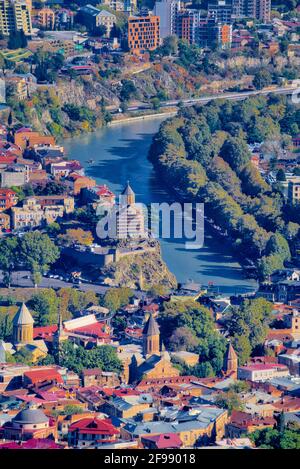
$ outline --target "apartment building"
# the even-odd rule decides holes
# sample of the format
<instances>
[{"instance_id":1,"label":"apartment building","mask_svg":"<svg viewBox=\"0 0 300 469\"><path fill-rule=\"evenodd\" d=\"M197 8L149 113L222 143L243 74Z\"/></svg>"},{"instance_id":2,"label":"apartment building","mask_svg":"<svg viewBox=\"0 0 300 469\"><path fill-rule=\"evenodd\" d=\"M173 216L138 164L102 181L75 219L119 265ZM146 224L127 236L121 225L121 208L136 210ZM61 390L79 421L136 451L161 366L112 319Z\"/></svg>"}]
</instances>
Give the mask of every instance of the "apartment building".
<instances>
[{"instance_id":1,"label":"apartment building","mask_svg":"<svg viewBox=\"0 0 300 469\"><path fill-rule=\"evenodd\" d=\"M190 10L179 11L177 18L177 34L180 39L186 40L191 44L198 44L199 40L199 27L201 23L201 14L199 10L189 9Z\"/></svg>"},{"instance_id":2,"label":"apartment building","mask_svg":"<svg viewBox=\"0 0 300 469\"><path fill-rule=\"evenodd\" d=\"M180 0L161 0L156 2L154 8L154 15L160 17L160 35L161 39L176 34L176 28L177 16L181 6Z\"/></svg>"},{"instance_id":3,"label":"apartment building","mask_svg":"<svg viewBox=\"0 0 300 469\"><path fill-rule=\"evenodd\" d=\"M160 44L160 20L159 16L142 16L140 17L129 17L128 24L128 42L129 48L132 53L136 55L140 55L150 50L155 50Z\"/></svg>"},{"instance_id":4,"label":"apartment building","mask_svg":"<svg viewBox=\"0 0 300 469\"><path fill-rule=\"evenodd\" d=\"M49 30L53 30L55 26L55 12L51 8L45 7L41 9L36 11L35 16L35 20L39 28Z\"/></svg>"},{"instance_id":5,"label":"apartment building","mask_svg":"<svg viewBox=\"0 0 300 469\"><path fill-rule=\"evenodd\" d=\"M0 31L4 36L8 36L9 34L14 32L23 30L26 36L30 36L32 34L31 11L31 5L29 1L21 0L0 0Z\"/></svg>"},{"instance_id":6,"label":"apartment building","mask_svg":"<svg viewBox=\"0 0 300 469\"><path fill-rule=\"evenodd\" d=\"M0 189L0 211L3 211L8 209L17 204L18 198L16 192L12 190L7 188L2 188L4 189Z\"/></svg>"},{"instance_id":7,"label":"apartment building","mask_svg":"<svg viewBox=\"0 0 300 469\"><path fill-rule=\"evenodd\" d=\"M244 17L248 17L253 18L266 23L270 22L271 18L271 0L233 0L232 11L233 9L233 16L239 18Z\"/></svg>"},{"instance_id":8,"label":"apartment building","mask_svg":"<svg viewBox=\"0 0 300 469\"><path fill-rule=\"evenodd\" d=\"M40 226L43 222L47 224L55 222L58 218L62 218L66 214L71 213L74 209L74 200L72 197L64 196L35 196L26 198L22 207L12 207L12 218L11 220L13 229L21 229L25 227L33 227Z\"/></svg>"}]
</instances>

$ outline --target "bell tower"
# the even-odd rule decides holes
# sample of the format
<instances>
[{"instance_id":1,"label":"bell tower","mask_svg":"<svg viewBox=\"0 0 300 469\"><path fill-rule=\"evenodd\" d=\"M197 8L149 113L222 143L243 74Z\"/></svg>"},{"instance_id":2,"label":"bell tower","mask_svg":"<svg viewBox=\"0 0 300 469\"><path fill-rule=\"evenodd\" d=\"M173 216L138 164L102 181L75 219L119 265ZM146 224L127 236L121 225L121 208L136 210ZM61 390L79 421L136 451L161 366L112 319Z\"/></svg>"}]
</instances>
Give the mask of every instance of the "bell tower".
<instances>
[{"instance_id":1,"label":"bell tower","mask_svg":"<svg viewBox=\"0 0 300 469\"><path fill-rule=\"evenodd\" d=\"M160 355L160 333L158 325L152 314L150 314L148 321L147 321L143 330L143 353L146 358L152 355Z\"/></svg>"},{"instance_id":2,"label":"bell tower","mask_svg":"<svg viewBox=\"0 0 300 469\"><path fill-rule=\"evenodd\" d=\"M33 327L34 321L25 303L23 303L20 307L13 320L13 342L16 347L25 345L33 342Z\"/></svg>"}]
</instances>

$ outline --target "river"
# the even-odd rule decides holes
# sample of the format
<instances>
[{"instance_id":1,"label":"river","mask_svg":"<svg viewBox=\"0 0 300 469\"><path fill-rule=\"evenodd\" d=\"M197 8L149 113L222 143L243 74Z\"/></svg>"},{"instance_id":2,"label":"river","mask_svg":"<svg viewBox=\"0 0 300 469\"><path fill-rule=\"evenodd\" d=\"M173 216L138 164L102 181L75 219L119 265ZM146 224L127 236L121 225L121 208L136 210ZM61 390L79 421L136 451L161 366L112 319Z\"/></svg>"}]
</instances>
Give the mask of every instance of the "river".
<instances>
[{"instance_id":1,"label":"river","mask_svg":"<svg viewBox=\"0 0 300 469\"><path fill-rule=\"evenodd\" d=\"M67 139L63 143L68 157L79 160L85 168L87 175L93 177L100 184L107 184L117 195L128 180L136 194L136 201L144 203L157 202L173 202L174 198L166 192L164 185L148 160L147 155L153 134L157 132L163 118L157 118L119 124L102 129L93 133ZM178 240L161 240L162 255L170 271L174 273L179 283L191 280L207 286L211 281L217 287L220 293L228 295L252 292L255 288L257 283L253 280L245 279L241 268L229 249L220 239L217 239L206 229L204 247L199 250L185 250L184 241ZM94 160L93 164L89 165L86 160Z\"/></svg>"}]
</instances>

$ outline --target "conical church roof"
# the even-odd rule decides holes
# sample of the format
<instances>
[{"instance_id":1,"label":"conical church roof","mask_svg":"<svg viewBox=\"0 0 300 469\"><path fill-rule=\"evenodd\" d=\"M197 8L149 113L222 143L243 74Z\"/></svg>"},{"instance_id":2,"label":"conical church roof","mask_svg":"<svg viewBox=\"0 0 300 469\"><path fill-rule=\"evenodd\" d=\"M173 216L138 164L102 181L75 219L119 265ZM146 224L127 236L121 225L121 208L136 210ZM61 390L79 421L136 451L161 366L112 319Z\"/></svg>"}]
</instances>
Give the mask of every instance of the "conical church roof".
<instances>
[{"instance_id":1,"label":"conical church roof","mask_svg":"<svg viewBox=\"0 0 300 469\"><path fill-rule=\"evenodd\" d=\"M134 192L131 187L129 183L129 181L127 181L127 184L122 192L122 195L134 195Z\"/></svg>"},{"instance_id":2,"label":"conical church roof","mask_svg":"<svg viewBox=\"0 0 300 469\"><path fill-rule=\"evenodd\" d=\"M158 335L160 334L158 325L152 314L151 313L147 322L144 327L143 331L143 335L151 336L154 335Z\"/></svg>"},{"instance_id":3,"label":"conical church roof","mask_svg":"<svg viewBox=\"0 0 300 469\"><path fill-rule=\"evenodd\" d=\"M226 362L230 360L235 360L237 359L237 355L231 343L229 343L227 348L225 356L225 360Z\"/></svg>"},{"instance_id":4,"label":"conical church roof","mask_svg":"<svg viewBox=\"0 0 300 469\"><path fill-rule=\"evenodd\" d=\"M28 309L24 302L22 304L18 311L14 317L13 322L14 325L25 325L32 324L35 322L34 321L31 314Z\"/></svg>"}]
</instances>

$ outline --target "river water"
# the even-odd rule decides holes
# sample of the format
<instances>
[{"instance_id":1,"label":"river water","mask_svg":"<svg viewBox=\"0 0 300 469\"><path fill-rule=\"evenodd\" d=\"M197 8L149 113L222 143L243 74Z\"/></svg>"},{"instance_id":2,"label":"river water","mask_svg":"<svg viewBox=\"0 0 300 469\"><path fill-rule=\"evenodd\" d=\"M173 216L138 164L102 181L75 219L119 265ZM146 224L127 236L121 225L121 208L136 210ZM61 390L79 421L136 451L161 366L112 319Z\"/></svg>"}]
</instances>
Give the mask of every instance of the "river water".
<instances>
[{"instance_id":1,"label":"river water","mask_svg":"<svg viewBox=\"0 0 300 469\"><path fill-rule=\"evenodd\" d=\"M70 139L66 139L63 143L68 157L79 160L85 168L86 174L96 179L99 184L106 184L118 195L128 180L136 195L136 201L144 203L157 202L175 202L174 198L166 192L164 183L160 179L147 158L148 150L153 136L157 131L163 119L156 118L114 125L92 133ZM196 250L185 250L184 241L178 240L161 240L162 255L170 271L174 273L179 283L191 280L207 286L211 281L220 292L227 295L252 292L255 288L257 283L253 280L245 279L241 268L228 247L219 239L214 237L209 231L205 229L205 240L203 248ZM86 162L90 159L94 160L93 165Z\"/></svg>"}]
</instances>

